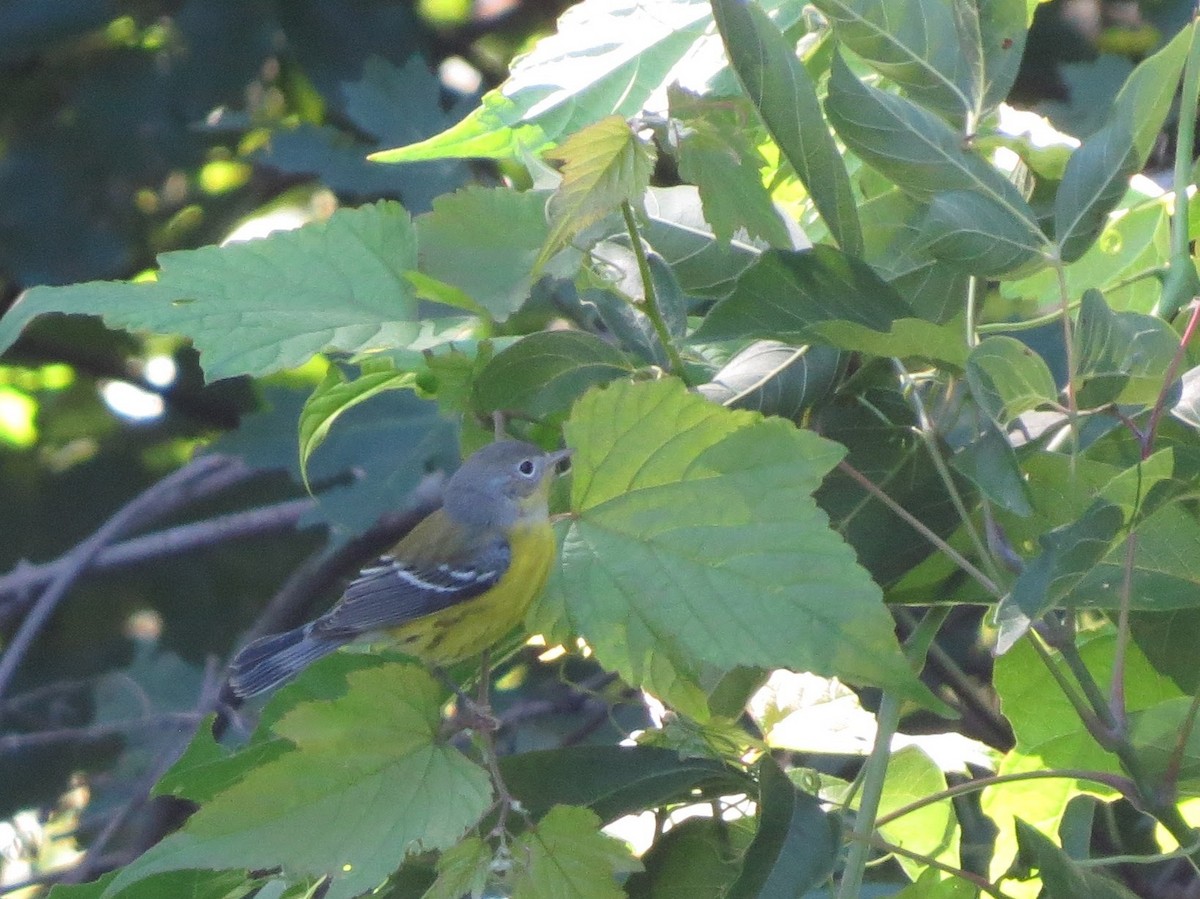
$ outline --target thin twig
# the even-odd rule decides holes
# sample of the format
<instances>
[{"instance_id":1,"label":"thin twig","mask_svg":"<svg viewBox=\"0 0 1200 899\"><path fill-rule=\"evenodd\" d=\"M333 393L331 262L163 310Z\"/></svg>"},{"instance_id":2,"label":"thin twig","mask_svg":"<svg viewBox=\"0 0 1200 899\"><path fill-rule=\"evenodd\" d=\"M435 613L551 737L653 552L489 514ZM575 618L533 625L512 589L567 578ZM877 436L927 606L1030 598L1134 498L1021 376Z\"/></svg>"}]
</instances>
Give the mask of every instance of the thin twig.
<instances>
[{"instance_id":1,"label":"thin twig","mask_svg":"<svg viewBox=\"0 0 1200 899\"><path fill-rule=\"evenodd\" d=\"M66 727L27 733L0 736L0 755L59 745L91 742L124 736L135 731L144 731L155 728L181 726L196 726L203 716L195 712L165 712L108 724L98 724L80 727Z\"/></svg>"},{"instance_id":2,"label":"thin twig","mask_svg":"<svg viewBox=\"0 0 1200 899\"><path fill-rule=\"evenodd\" d=\"M844 460L837 464L841 470L901 518L975 580L996 599L1002 598L1004 594L991 579L984 574L944 540L856 469Z\"/></svg>"},{"instance_id":3,"label":"thin twig","mask_svg":"<svg viewBox=\"0 0 1200 899\"><path fill-rule=\"evenodd\" d=\"M253 475L253 470L239 459L217 455L201 456L160 481L129 502L89 537L80 543L68 554L63 565L35 603L0 658L0 697L6 692L22 661L38 635L73 584L105 547L138 527L143 527L204 496L219 492Z\"/></svg>"},{"instance_id":4,"label":"thin twig","mask_svg":"<svg viewBox=\"0 0 1200 899\"><path fill-rule=\"evenodd\" d=\"M316 507L317 500L306 497L165 529L104 547L89 566L92 572L110 571L185 552L251 536L292 529L305 514ZM42 587L70 564L68 553L54 561L38 564L21 564L8 574L0 577L0 596L23 596ZM5 609L6 613L25 611L10 602Z\"/></svg>"}]
</instances>

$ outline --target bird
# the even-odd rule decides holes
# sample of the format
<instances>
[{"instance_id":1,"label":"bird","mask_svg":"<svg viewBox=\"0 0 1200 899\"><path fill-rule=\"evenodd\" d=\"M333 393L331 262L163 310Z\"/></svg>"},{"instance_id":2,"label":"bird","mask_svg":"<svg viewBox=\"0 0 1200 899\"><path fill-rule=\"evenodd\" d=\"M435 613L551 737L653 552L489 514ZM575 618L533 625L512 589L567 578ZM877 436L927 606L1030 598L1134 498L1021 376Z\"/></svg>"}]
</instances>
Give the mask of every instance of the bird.
<instances>
[{"instance_id":1,"label":"bird","mask_svg":"<svg viewBox=\"0 0 1200 899\"><path fill-rule=\"evenodd\" d=\"M427 515L389 551L359 573L329 612L293 630L260 638L246 645L231 661L228 688L240 700L272 690L320 658L355 640L386 644L439 668L483 653L522 621L527 608L544 587L557 547L549 519L548 495L558 464L570 457L570 449L547 452L527 442L505 439L488 444L467 458L446 484L441 507Z\"/></svg>"}]
</instances>

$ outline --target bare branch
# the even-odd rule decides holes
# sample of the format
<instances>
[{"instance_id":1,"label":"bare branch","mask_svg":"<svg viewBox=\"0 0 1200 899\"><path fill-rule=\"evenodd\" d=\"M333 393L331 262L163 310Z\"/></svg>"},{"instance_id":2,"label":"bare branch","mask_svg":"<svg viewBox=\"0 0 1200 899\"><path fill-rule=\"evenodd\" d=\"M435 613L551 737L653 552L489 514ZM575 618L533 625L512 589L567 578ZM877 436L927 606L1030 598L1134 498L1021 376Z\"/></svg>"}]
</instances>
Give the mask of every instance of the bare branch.
<instances>
[{"instance_id":1,"label":"bare branch","mask_svg":"<svg viewBox=\"0 0 1200 899\"><path fill-rule=\"evenodd\" d=\"M6 692L21 662L39 633L74 583L107 546L132 531L147 526L199 498L218 493L253 476L255 472L240 459L217 455L206 455L198 458L160 481L130 501L90 536L75 547L65 558L61 567L34 604L0 659L0 697Z\"/></svg>"}]
</instances>

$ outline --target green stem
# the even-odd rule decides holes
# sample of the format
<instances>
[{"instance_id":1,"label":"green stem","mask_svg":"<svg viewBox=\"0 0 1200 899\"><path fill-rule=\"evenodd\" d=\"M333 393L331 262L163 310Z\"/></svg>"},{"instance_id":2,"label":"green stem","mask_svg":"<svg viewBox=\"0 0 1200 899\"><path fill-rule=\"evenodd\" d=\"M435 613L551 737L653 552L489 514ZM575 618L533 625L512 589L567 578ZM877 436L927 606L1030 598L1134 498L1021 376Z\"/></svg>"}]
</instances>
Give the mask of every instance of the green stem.
<instances>
[{"instance_id":1,"label":"green stem","mask_svg":"<svg viewBox=\"0 0 1200 899\"><path fill-rule=\"evenodd\" d=\"M885 690L876 716L877 730L873 746L858 780L861 787L861 793L845 867L836 899L855 899L859 896L876 828L880 804L890 758L892 740L898 728L901 714L901 699L895 694ZM926 652L951 611L947 607L931 609L906 641L904 651L911 667L917 673L922 668Z\"/></svg>"},{"instance_id":2,"label":"green stem","mask_svg":"<svg viewBox=\"0 0 1200 899\"><path fill-rule=\"evenodd\" d=\"M1072 485L1074 486L1076 470L1076 461L1079 451L1079 417L1075 385L1076 363L1069 295L1064 266L1061 261L1056 261L1054 265L1059 287L1060 299L1060 309L1065 347L1067 374L1066 390L1068 425L1071 442L1071 451L1069 461L1069 469Z\"/></svg>"},{"instance_id":3,"label":"green stem","mask_svg":"<svg viewBox=\"0 0 1200 899\"><path fill-rule=\"evenodd\" d=\"M1011 899L1010 895L1005 893L997 886L978 874L945 863L933 857L912 851L878 837L868 837L870 845L887 853L911 859L927 866L949 874L973 885L983 893L996 899Z\"/></svg>"},{"instance_id":4,"label":"green stem","mask_svg":"<svg viewBox=\"0 0 1200 899\"><path fill-rule=\"evenodd\" d=\"M658 304L657 297L645 250L631 204L627 201L622 201L621 207L634 254L636 258L643 287L645 302L645 311L668 358L671 372L690 386L684 364L667 327Z\"/></svg>"},{"instance_id":5,"label":"green stem","mask_svg":"<svg viewBox=\"0 0 1200 899\"><path fill-rule=\"evenodd\" d=\"M861 473L846 462L838 462L839 469L856 481L859 485L912 527L934 546L954 562L966 573L974 579L997 600L1002 598L1004 594L991 579L977 568L926 525L910 513Z\"/></svg>"},{"instance_id":6,"label":"green stem","mask_svg":"<svg viewBox=\"0 0 1200 899\"><path fill-rule=\"evenodd\" d=\"M1082 780L1101 784L1116 790L1128 798L1135 798L1134 785L1129 780L1118 775L1081 769L1044 769L983 777L924 796L879 818L875 824L881 827L932 804L975 792L992 786L1037 779Z\"/></svg>"},{"instance_id":7,"label":"green stem","mask_svg":"<svg viewBox=\"0 0 1200 899\"><path fill-rule=\"evenodd\" d=\"M1183 285L1196 280L1192 272L1184 273L1182 266L1193 266L1189 243L1189 202L1188 191L1191 181L1192 158L1197 112L1200 105L1200 31L1194 29L1185 68L1178 116L1177 137L1173 173L1174 208L1171 226L1170 268L1177 270L1165 281L1163 295L1154 313L1168 320L1172 319L1189 297L1181 296ZM1197 29L1197 20L1194 12L1192 27Z\"/></svg>"},{"instance_id":8,"label":"green stem","mask_svg":"<svg viewBox=\"0 0 1200 899\"><path fill-rule=\"evenodd\" d=\"M894 360L893 364L905 388L905 394L917 415L918 427L917 432L928 453L980 561L993 583L999 583L1001 577L990 554L975 527L936 442L936 434L931 420L910 374L898 360Z\"/></svg>"},{"instance_id":9,"label":"green stem","mask_svg":"<svg viewBox=\"0 0 1200 899\"><path fill-rule=\"evenodd\" d=\"M889 761L891 742L899 724L902 700L894 693L884 691L877 715L877 731L872 749L863 767L861 796L842 878L836 899L858 899L861 892L864 874L870 855L871 845Z\"/></svg>"}]
</instances>

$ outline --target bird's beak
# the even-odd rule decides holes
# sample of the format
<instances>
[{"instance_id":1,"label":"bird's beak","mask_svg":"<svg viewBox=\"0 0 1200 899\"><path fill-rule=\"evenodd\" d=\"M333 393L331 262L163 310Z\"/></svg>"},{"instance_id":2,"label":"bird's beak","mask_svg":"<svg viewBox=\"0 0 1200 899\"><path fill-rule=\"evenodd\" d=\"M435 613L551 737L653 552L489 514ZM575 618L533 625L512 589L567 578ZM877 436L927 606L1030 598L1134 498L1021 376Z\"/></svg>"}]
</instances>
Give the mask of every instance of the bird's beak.
<instances>
[{"instance_id":1,"label":"bird's beak","mask_svg":"<svg viewBox=\"0 0 1200 899\"><path fill-rule=\"evenodd\" d=\"M548 454L548 458L550 463L550 470L556 470L559 465L571 458L573 451L569 448L565 448Z\"/></svg>"}]
</instances>

